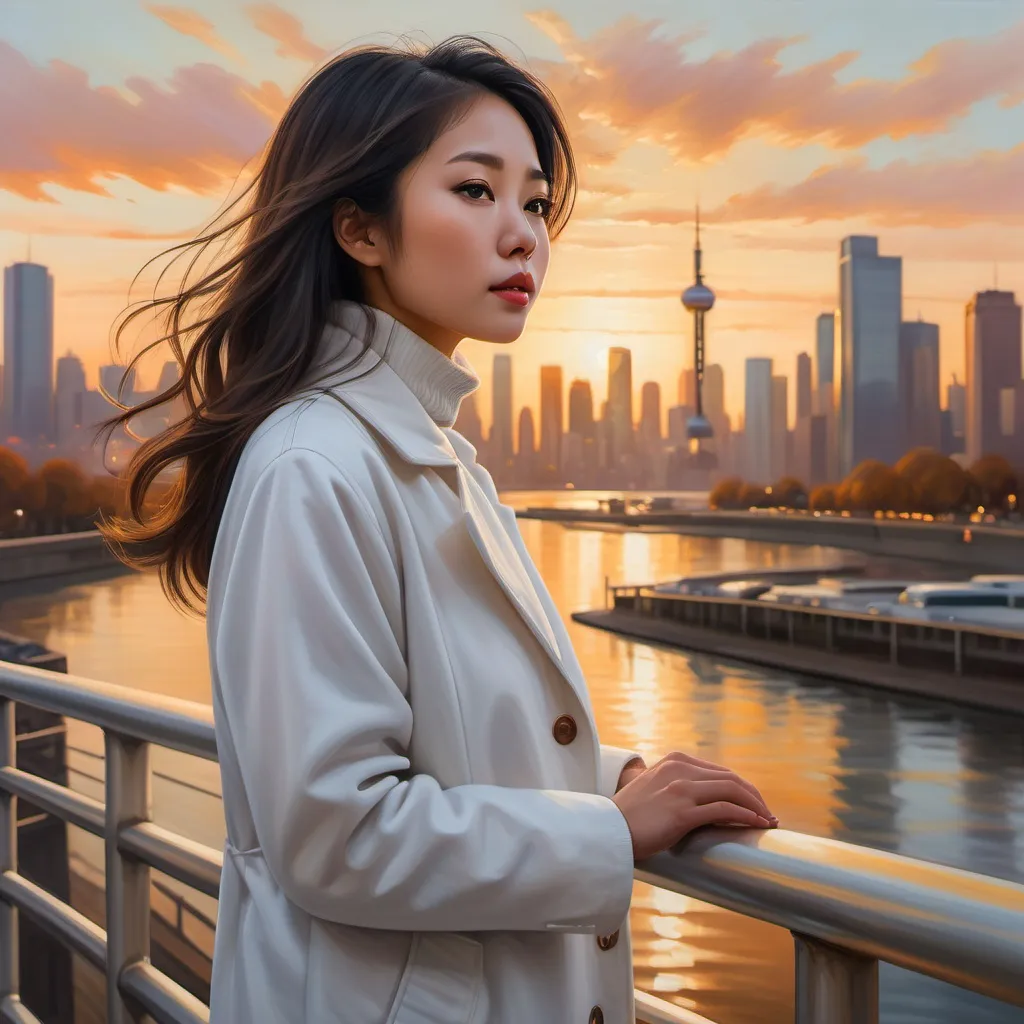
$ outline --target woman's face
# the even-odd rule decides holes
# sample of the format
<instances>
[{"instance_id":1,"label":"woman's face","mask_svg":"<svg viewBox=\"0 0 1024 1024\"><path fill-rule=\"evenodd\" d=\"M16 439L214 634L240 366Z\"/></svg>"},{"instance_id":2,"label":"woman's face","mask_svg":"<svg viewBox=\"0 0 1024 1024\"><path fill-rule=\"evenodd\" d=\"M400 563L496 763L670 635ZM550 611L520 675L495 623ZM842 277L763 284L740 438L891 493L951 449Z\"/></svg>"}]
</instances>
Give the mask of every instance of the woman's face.
<instances>
[{"instance_id":1,"label":"woman's face","mask_svg":"<svg viewBox=\"0 0 1024 1024\"><path fill-rule=\"evenodd\" d=\"M541 170L531 133L517 112L503 100L489 94L476 101L459 123L441 135L417 162L405 170L398 184L401 248L395 253L375 228L368 233L374 245L347 250L363 264L368 301L392 315L449 356L464 337L506 343L519 337L545 277L550 251L545 217L550 190ZM504 291L496 287L516 275L529 275Z\"/></svg>"}]
</instances>

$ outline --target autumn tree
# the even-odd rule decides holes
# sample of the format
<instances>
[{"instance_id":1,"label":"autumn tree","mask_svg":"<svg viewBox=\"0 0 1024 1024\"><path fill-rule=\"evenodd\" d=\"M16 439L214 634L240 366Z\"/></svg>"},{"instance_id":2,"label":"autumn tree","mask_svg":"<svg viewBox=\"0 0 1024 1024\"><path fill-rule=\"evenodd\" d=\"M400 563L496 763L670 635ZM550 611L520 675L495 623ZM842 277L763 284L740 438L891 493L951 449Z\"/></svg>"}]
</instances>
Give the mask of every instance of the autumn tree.
<instances>
[{"instance_id":1,"label":"autumn tree","mask_svg":"<svg viewBox=\"0 0 1024 1024\"><path fill-rule=\"evenodd\" d=\"M837 509L837 502L836 489L833 485L827 484L816 487L811 493L809 500L809 508L814 511L833 511Z\"/></svg>"},{"instance_id":2,"label":"autumn tree","mask_svg":"<svg viewBox=\"0 0 1024 1024\"><path fill-rule=\"evenodd\" d=\"M711 491L709 498L709 504L712 509L735 509L740 507L738 499L740 492L744 485L742 480L737 477L729 477L718 482Z\"/></svg>"},{"instance_id":3,"label":"autumn tree","mask_svg":"<svg viewBox=\"0 0 1024 1024\"><path fill-rule=\"evenodd\" d=\"M965 510L977 504L977 486L967 472L954 460L932 449L920 448L907 453L896 465L895 470L908 484L912 493L912 511L938 515Z\"/></svg>"},{"instance_id":4,"label":"autumn tree","mask_svg":"<svg viewBox=\"0 0 1024 1024\"><path fill-rule=\"evenodd\" d=\"M756 484L743 484L738 493L737 498L737 507L741 509L758 508L763 508L768 506L769 500L764 487Z\"/></svg>"},{"instance_id":5,"label":"autumn tree","mask_svg":"<svg viewBox=\"0 0 1024 1024\"><path fill-rule=\"evenodd\" d=\"M980 458L971 465L969 474L977 486L979 504L992 511L1006 511L1009 506L1009 496L1018 494L1018 481L1017 476L1007 459L999 455L988 455Z\"/></svg>"},{"instance_id":6,"label":"autumn tree","mask_svg":"<svg viewBox=\"0 0 1024 1024\"><path fill-rule=\"evenodd\" d=\"M94 512L95 508L91 503L91 491L90 482L76 464L66 459L57 458L47 461L36 474L36 480L41 489L41 499L38 511L46 528L53 530L66 529L69 520L80 519Z\"/></svg>"},{"instance_id":7,"label":"autumn tree","mask_svg":"<svg viewBox=\"0 0 1024 1024\"><path fill-rule=\"evenodd\" d=\"M783 507L794 508L807 508L808 492L803 483L793 476L785 476L772 486L771 497L772 504Z\"/></svg>"},{"instance_id":8,"label":"autumn tree","mask_svg":"<svg viewBox=\"0 0 1024 1024\"><path fill-rule=\"evenodd\" d=\"M0 528L6 532L18 526L15 510L22 509L27 496L26 489L30 480L30 473L27 463L20 455L7 449L0 448Z\"/></svg>"},{"instance_id":9,"label":"autumn tree","mask_svg":"<svg viewBox=\"0 0 1024 1024\"><path fill-rule=\"evenodd\" d=\"M914 499L911 487L904 478L891 467L877 460L865 460L842 482L835 496L840 507L851 511L872 512L881 510L898 512L911 511Z\"/></svg>"}]
</instances>

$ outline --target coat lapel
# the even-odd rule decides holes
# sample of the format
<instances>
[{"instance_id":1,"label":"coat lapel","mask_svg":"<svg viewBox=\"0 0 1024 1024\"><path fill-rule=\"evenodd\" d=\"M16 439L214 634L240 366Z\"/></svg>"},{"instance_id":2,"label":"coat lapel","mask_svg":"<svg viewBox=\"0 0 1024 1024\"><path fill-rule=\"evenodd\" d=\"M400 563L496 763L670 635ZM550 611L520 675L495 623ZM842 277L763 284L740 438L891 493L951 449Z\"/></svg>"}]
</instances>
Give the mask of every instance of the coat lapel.
<instances>
[{"instance_id":1,"label":"coat lapel","mask_svg":"<svg viewBox=\"0 0 1024 1024\"><path fill-rule=\"evenodd\" d=\"M329 391L368 425L396 454L409 464L430 468L455 470L465 526L482 560L525 625L574 691L580 694L580 684L564 661L547 613L520 555L492 502L459 459L450 440L425 411L421 403L379 353L384 348L379 338L357 343L367 350L353 363L349 344L336 336L332 340L333 350L348 356L345 374L329 380ZM390 329L390 317L380 316L381 331ZM589 707L585 691L579 698Z\"/></svg>"}]
</instances>

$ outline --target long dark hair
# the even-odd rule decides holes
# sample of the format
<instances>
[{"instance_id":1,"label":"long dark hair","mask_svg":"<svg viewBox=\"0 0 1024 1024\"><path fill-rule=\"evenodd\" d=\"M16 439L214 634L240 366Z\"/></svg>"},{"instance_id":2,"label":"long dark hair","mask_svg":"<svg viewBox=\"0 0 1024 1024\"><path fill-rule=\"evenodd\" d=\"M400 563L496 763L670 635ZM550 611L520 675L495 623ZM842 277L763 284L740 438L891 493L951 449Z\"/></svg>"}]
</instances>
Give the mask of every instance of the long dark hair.
<instances>
[{"instance_id":1,"label":"long dark hair","mask_svg":"<svg viewBox=\"0 0 1024 1024\"><path fill-rule=\"evenodd\" d=\"M459 35L423 51L377 46L356 47L328 61L299 89L269 141L253 181L204 234L161 255L188 258L187 270L175 294L146 301L122 314L114 336L119 350L127 324L146 313L156 313L164 333L131 360L129 370L157 345L168 344L182 369L177 384L104 423L107 436L147 410L178 407L184 412L162 432L142 442L127 467L127 513L100 526L120 559L135 568L159 568L164 591L180 608L202 611L220 516L241 450L262 420L290 399L313 366L332 302L342 299L365 301L357 264L336 242L331 221L336 205L345 200L378 219L398 245L397 178L483 93L503 98L520 114L533 136L540 163L552 183L548 233L556 236L570 216L577 180L568 134L553 96L541 82L479 38ZM195 270L213 244L229 251L212 270ZM167 478L174 478L154 508L147 498ZM244 212L231 214L245 200Z\"/></svg>"}]
</instances>

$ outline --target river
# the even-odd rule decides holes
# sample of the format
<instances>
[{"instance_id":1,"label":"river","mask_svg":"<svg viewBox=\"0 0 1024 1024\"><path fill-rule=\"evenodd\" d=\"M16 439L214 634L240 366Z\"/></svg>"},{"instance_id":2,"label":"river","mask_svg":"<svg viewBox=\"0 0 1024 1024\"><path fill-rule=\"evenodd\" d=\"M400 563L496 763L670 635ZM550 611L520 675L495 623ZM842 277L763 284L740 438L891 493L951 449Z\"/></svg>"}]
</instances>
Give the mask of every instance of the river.
<instances>
[{"instance_id":1,"label":"river","mask_svg":"<svg viewBox=\"0 0 1024 1024\"><path fill-rule=\"evenodd\" d=\"M675 748L726 764L757 783L784 828L855 842L1024 882L1024 733L1022 721L638 644L571 622L570 612L603 604L605 581L646 582L694 572L788 565L830 565L843 557L829 550L669 535L567 529L553 523L521 521L523 535L565 619L588 678L602 741L641 750L649 762ZM40 583L0 593L0 627L66 653L71 673L208 703L210 695L204 624L171 610L153 576L128 575ZM792 942L787 932L637 882L632 914L637 985L723 1024L778 1024L792 1020ZM216 847L223 835L217 766L165 751L154 751L153 813L158 822ZM894 1024L1002 1024L1023 1019L1020 1012L885 965L881 972L882 1021ZM101 798L102 742L96 729L69 723L70 764L76 789ZM71 843L78 870L99 875L103 852L97 840L72 829ZM214 904L195 893L195 904L214 913Z\"/></svg>"}]
</instances>

